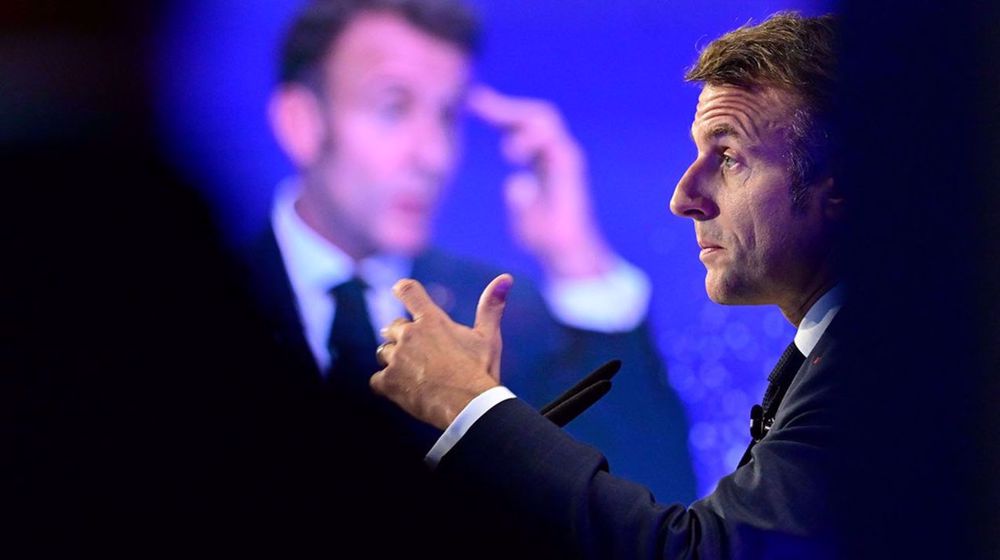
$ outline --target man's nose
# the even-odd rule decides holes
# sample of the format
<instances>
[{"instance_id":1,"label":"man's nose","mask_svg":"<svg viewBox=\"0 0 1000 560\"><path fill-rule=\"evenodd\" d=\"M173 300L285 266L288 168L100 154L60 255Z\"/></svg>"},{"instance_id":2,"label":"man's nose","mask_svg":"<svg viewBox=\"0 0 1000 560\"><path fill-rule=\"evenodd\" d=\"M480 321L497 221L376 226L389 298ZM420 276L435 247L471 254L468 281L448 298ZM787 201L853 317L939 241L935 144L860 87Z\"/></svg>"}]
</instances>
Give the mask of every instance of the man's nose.
<instances>
[{"instance_id":1,"label":"man's nose","mask_svg":"<svg viewBox=\"0 0 1000 560\"><path fill-rule=\"evenodd\" d=\"M446 175L451 172L454 165L455 153L455 137L456 133L448 124L436 122L423 122L419 128L419 133L415 135L413 148L414 152L414 159L421 171L436 175Z\"/></svg>"},{"instance_id":2,"label":"man's nose","mask_svg":"<svg viewBox=\"0 0 1000 560\"><path fill-rule=\"evenodd\" d=\"M670 203L670 209L673 214L682 217L688 217L698 221L712 219L718 215L718 208L713 199L709 196L708 171L700 160L696 160L687 170L678 182L674 190Z\"/></svg>"}]
</instances>

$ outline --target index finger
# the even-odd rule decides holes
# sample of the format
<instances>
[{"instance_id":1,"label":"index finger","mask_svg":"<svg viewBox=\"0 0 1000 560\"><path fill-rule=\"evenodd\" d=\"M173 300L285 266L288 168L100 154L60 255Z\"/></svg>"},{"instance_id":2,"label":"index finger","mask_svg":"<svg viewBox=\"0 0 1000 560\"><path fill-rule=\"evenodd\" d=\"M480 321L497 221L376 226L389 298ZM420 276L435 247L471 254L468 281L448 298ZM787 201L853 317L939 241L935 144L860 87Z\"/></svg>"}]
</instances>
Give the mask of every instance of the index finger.
<instances>
[{"instance_id":1,"label":"index finger","mask_svg":"<svg viewBox=\"0 0 1000 560\"><path fill-rule=\"evenodd\" d=\"M524 122L538 107L539 101L530 100L504 95L487 86L479 85L473 88L468 97L468 103L470 108L475 114L489 123L496 126L517 126Z\"/></svg>"},{"instance_id":2,"label":"index finger","mask_svg":"<svg viewBox=\"0 0 1000 560\"><path fill-rule=\"evenodd\" d=\"M411 279L400 279L393 287L393 293L404 305L415 321L424 316L438 312L442 312L438 306L434 303L422 285L418 281Z\"/></svg>"}]
</instances>

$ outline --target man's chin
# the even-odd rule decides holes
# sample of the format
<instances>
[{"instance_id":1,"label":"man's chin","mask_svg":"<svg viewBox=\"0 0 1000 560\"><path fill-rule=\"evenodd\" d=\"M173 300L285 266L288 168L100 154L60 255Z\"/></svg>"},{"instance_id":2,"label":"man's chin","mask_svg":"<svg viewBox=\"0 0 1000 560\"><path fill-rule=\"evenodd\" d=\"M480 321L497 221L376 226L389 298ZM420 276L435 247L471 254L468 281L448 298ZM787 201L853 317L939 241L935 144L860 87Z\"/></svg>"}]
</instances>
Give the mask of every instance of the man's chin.
<instances>
[{"instance_id":1,"label":"man's chin","mask_svg":"<svg viewBox=\"0 0 1000 560\"><path fill-rule=\"evenodd\" d=\"M427 249L429 242L429 236L419 236L409 235L405 236L398 235L394 236L387 236L380 244L380 252L384 254L389 254L407 257L415 257Z\"/></svg>"},{"instance_id":2,"label":"man's chin","mask_svg":"<svg viewBox=\"0 0 1000 560\"><path fill-rule=\"evenodd\" d=\"M705 284L705 288L709 299L713 302L722 305L752 305L757 303L751 295L732 282L725 282L722 278L713 277L711 271L706 277Z\"/></svg>"},{"instance_id":3,"label":"man's chin","mask_svg":"<svg viewBox=\"0 0 1000 560\"><path fill-rule=\"evenodd\" d=\"M764 296L760 292L746 289L735 289L731 286L720 287L709 285L706 281L706 291L709 299L713 302L721 305L732 306L770 305L776 302L770 298Z\"/></svg>"},{"instance_id":4,"label":"man's chin","mask_svg":"<svg viewBox=\"0 0 1000 560\"><path fill-rule=\"evenodd\" d=\"M727 294L721 294L712 291L708 291L708 298L713 302L717 304L724 305L738 305L741 303Z\"/></svg>"},{"instance_id":5,"label":"man's chin","mask_svg":"<svg viewBox=\"0 0 1000 560\"><path fill-rule=\"evenodd\" d=\"M706 275L704 285L705 283L705 290L708 297L712 302L719 304L727 304L728 295L722 284L710 269Z\"/></svg>"}]
</instances>

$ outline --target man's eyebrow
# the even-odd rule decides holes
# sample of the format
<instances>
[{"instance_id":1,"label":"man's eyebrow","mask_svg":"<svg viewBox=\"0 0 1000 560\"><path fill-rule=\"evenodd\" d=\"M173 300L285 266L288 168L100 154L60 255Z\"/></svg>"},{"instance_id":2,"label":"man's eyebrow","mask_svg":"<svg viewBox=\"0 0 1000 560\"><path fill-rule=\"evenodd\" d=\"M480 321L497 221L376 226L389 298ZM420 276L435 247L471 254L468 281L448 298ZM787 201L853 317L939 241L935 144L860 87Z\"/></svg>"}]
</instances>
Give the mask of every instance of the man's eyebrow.
<instances>
[{"instance_id":1,"label":"man's eyebrow","mask_svg":"<svg viewBox=\"0 0 1000 560\"><path fill-rule=\"evenodd\" d=\"M726 123L718 123L709 130L707 134L708 138L716 139L721 137L728 136L741 137L741 135L737 130L737 129L730 124Z\"/></svg>"},{"instance_id":2,"label":"man's eyebrow","mask_svg":"<svg viewBox=\"0 0 1000 560\"><path fill-rule=\"evenodd\" d=\"M714 140L728 136L738 138L743 137L735 127L728 123L717 123L710 128L704 135L704 138ZM688 132L694 141L694 133L693 128Z\"/></svg>"}]
</instances>

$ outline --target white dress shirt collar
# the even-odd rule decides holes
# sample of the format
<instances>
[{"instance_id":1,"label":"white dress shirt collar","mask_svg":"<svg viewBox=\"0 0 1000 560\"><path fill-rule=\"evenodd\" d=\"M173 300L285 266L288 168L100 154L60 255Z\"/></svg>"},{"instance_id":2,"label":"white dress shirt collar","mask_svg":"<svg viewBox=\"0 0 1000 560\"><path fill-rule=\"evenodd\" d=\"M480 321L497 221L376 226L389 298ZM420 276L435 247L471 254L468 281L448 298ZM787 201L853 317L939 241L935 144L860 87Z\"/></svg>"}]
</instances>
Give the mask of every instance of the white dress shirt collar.
<instances>
[{"instance_id":1,"label":"white dress shirt collar","mask_svg":"<svg viewBox=\"0 0 1000 560\"><path fill-rule=\"evenodd\" d=\"M832 321L843 305L844 290L842 284L837 284L816 301L806 313L799 325L794 340L796 346L804 356L809 356Z\"/></svg>"},{"instance_id":2,"label":"white dress shirt collar","mask_svg":"<svg viewBox=\"0 0 1000 560\"><path fill-rule=\"evenodd\" d=\"M299 192L298 182L294 180L286 180L279 185L272 212L272 219L276 239L280 249L284 263L294 289L297 293L301 290L321 290L325 292L333 287L350 279L355 273L354 263L348 255L324 238L305 223L294 208Z\"/></svg>"},{"instance_id":3,"label":"white dress shirt collar","mask_svg":"<svg viewBox=\"0 0 1000 560\"><path fill-rule=\"evenodd\" d=\"M277 187L271 218L275 235L295 298L307 340L321 370L325 370L329 365L330 359L327 341L335 310L335 303L329 292L332 288L356 275L367 283L370 288L365 295L375 331L403 314L402 305L391 295L391 287L398 280L412 274L412 259L395 255L376 255L355 263L346 253L323 237L304 222L294 207L300 192L299 181L288 178Z\"/></svg>"}]
</instances>

